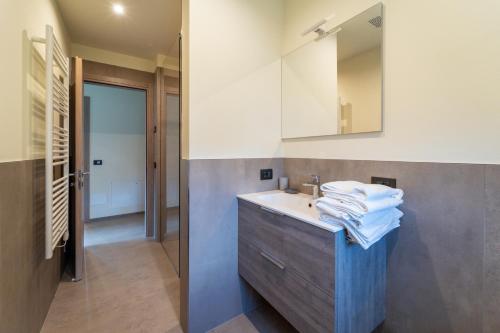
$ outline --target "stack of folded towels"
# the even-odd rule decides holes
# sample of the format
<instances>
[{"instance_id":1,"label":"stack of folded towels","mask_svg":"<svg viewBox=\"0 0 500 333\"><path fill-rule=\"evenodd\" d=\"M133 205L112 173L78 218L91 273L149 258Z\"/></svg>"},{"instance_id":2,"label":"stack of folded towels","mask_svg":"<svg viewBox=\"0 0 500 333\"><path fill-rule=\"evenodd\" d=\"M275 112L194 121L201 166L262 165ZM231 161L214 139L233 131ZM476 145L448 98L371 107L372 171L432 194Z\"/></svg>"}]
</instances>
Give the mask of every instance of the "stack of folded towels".
<instances>
[{"instance_id":1,"label":"stack of folded towels","mask_svg":"<svg viewBox=\"0 0 500 333\"><path fill-rule=\"evenodd\" d=\"M316 205L320 213L320 219L325 222L343 227L347 229L350 240L360 244L364 249L368 249L372 245L393 229L399 227L399 220L404 214L396 207L403 203L402 199L404 194L402 190L376 184L366 184L355 181L337 181L323 184L321 188L324 196L317 200Z\"/></svg>"}]
</instances>

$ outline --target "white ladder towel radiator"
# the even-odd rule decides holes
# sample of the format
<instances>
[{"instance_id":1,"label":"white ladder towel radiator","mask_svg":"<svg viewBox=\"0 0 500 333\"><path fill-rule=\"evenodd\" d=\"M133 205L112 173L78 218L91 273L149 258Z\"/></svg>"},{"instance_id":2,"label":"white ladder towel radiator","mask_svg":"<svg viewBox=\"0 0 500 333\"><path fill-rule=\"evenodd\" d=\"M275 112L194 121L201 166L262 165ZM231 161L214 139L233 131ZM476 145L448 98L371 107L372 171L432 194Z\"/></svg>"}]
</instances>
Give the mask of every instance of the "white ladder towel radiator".
<instances>
[{"instance_id":1,"label":"white ladder towel radiator","mask_svg":"<svg viewBox=\"0 0 500 333\"><path fill-rule=\"evenodd\" d=\"M52 259L53 252L61 240L67 241L69 237L68 225L69 215L69 162L70 158L69 151L69 141L70 137L69 124L69 61L55 37L51 25L46 25L46 38L32 38L34 42L45 44L46 81L45 92L45 199L45 259Z\"/></svg>"}]
</instances>

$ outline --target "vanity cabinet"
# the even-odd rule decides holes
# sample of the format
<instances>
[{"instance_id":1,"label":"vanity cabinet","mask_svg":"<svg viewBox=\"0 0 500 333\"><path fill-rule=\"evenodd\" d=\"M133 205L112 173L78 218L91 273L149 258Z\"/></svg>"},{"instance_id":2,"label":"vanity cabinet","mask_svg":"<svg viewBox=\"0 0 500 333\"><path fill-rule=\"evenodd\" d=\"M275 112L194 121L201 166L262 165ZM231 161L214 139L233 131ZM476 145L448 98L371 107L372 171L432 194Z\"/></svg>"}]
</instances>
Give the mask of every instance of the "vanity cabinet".
<instances>
[{"instance_id":1,"label":"vanity cabinet","mask_svg":"<svg viewBox=\"0 0 500 333\"><path fill-rule=\"evenodd\" d=\"M372 331L384 320L385 312L386 258L386 247L385 240L380 241L367 250L363 250L360 246L349 244L346 240L344 231L332 232L290 217L271 209L244 200L239 198L238 215L238 261L239 274L262 296L295 327L301 332L338 332L367 333Z\"/></svg>"}]
</instances>

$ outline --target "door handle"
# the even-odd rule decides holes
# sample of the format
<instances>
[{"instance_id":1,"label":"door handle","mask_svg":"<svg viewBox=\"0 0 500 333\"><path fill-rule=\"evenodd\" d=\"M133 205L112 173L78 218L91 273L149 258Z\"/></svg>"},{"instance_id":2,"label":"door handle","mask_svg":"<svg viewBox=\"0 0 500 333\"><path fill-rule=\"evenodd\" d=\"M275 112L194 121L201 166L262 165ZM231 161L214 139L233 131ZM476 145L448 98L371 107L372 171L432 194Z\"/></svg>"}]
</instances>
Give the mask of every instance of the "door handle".
<instances>
[{"instance_id":1,"label":"door handle","mask_svg":"<svg viewBox=\"0 0 500 333\"><path fill-rule=\"evenodd\" d=\"M90 175L90 172L89 171L83 172L77 171L73 173L69 173L68 176L72 177L84 175Z\"/></svg>"},{"instance_id":2,"label":"door handle","mask_svg":"<svg viewBox=\"0 0 500 333\"><path fill-rule=\"evenodd\" d=\"M91 172L87 171L76 170L74 173L69 173L68 176L75 177L75 182L77 183L78 187L78 189L82 189L84 185L84 176L89 176Z\"/></svg>"}]
</instances>

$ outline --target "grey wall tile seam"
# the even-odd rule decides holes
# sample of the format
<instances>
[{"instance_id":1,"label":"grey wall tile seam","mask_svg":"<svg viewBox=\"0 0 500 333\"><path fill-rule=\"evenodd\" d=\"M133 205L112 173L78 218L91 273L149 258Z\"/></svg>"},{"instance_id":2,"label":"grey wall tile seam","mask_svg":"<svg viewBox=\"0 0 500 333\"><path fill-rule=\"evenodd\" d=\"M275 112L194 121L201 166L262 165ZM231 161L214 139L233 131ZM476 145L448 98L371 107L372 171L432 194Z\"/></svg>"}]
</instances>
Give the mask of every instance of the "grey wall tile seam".
<instances>
[{"instance_id":1,"label":"grey wall tile seam","mask_svg":"<svg viewBox=\"0 0 500 333\"><path fill-rule=\"evenodd\" d=\"M483 204L482 210L483 216L482 215L483 223L483 257L481 258L482 262L482 272L481 287L482 291L481 300L481 325L482 323L481 331L485 333L486 319L485 311L486 309L485 301L485 297L486 289L485 291L486 267L487 243L486 239L487 235L487 226L486 209L488 209L487 204L486 184L487 180L486 171L486 166L482 166L483 186L483 196L482 200Z\"/></svg>"},{"instance_id":2,"label":"grey wall tile seam","mask_svg":"<svg viewBox=\"0 0 500 333\"><path fill-rule=\"evenodd\" d=\"M364 162L371 163L396 163L419 164L434 164L456 166L480 166L485 168L490 165L496 166L500 164L486 164L482 163L462 162L451 162L429 161L415 161L393 160L381 160L359 159L349 159L327 158L318 158L296 157L222 157L220 158L183 158L183 160L188 161L220 161L243 160L278 160L280 159L284 161L302 160L325 161L340 161L338 162L347 161L360 163Z\"/></svg>"},{"instance_id":3,"label":"grey wall tile seam","mask_svg":"<svg viewBox=\"0 0 500 333\"><path fill-rule=\"evenodd\" d=\"M220 158L193 158L187 159L183 158L183 160L191 162L194 161L211 161L209 162L218 161L225 161L246 160L272 160L287 159L283 157L230 157L222 157Z\"/></svg>"}]
</instances>

